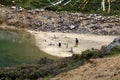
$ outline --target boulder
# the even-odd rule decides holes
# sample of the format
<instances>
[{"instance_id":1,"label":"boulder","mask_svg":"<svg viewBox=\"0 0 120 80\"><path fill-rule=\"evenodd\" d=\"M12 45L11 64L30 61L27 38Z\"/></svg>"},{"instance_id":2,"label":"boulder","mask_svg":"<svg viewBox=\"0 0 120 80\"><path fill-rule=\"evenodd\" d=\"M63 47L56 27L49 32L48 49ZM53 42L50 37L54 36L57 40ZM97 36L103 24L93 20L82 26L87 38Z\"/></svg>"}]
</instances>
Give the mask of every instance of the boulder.
<instances>
[{"instance_id":1,"label":"boulder","mask_svg":"<svg viewBox=\"0 0 120 80\"><path fill-rule=\"evenodd\" d=\"M71 28L69 29L74 29L76 27L73 25L68 26Z\"/></svg>"},{"instance_id":2,"label":"boulder","mask_svg":"<svg viewBox=\"0 0 120 80\"><path fill-rule=\"evenodd\" d=\"M120 36L116 38L107 46L107 47L105 51L106 53L110 53L111 49L117 46L120 46Z\"/></svg>"}]
</instances>

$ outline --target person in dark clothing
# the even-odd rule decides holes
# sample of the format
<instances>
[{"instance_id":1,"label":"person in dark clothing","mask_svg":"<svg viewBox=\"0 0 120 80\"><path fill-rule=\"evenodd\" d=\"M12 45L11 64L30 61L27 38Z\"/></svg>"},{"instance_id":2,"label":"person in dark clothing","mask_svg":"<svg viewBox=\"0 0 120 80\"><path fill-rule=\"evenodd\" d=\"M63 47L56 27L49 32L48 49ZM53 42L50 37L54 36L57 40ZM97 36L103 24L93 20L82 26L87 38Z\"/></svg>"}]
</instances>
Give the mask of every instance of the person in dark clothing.
<instances>
[{"instance_id":1,"label":"person in dark clothing","mask_svg":"<svg viewBox=\"0 0 120 80\"><path fill-rule=\"evenodd\" d=\"M76 38L75 41L75 47L78 47L78 38Z\"/></svg>"},{"instance_id":2,"label":"person in dark clothing","mask_svg":"<svg viewBox=\"0 0 120 80\"><path fill-rule=\"evenodd\" d=\"M61 48L61 42L60 40L58 44L59 48Z\"/></svg>"}]
</instances>

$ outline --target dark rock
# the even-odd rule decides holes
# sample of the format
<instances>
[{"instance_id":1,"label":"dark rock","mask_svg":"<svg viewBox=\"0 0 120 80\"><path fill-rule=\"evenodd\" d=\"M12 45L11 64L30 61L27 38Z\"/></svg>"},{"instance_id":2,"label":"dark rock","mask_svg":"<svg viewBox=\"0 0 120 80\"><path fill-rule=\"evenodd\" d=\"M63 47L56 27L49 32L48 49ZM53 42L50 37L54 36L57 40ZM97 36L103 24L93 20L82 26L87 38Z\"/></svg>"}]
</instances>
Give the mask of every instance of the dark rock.
<instances>
[{"instance_id":1,"label":"dark rock","mask_svg":"<svg viewBox=\"0 0 120 80\"><path fill-rule=\"evenodd\" d=\"M101 26L97 25L96 25L89 27L93 30L102 29Z\"/></svg>"}]
</instances>

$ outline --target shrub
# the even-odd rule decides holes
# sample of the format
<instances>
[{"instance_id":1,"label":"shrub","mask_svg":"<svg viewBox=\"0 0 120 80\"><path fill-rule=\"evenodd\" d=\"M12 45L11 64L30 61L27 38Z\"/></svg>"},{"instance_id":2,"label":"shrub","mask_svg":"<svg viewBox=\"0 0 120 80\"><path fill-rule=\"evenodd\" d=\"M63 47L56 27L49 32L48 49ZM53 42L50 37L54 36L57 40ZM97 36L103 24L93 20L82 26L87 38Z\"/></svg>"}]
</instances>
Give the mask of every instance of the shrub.
<instances>
[{"instance_id":1,"label":"shrub","mask_svg":"<svg viewBox=\"0 0 120 80\"><path fill-rule=\"evenodd\" d=\"M120 46L118 46L114 47L113 49L111 49L110 53L105 56L110 57L112 57L120 55Z\"/></svg>"},{"instance_id":2,"label":"shrub","mask_svg":"<svg viewBox=\"0 0 120 80\"><path fill-rule=\"evenodd\" d=\"M13 68L5 69L0 69L0 79L3 80L26 80L24 79L32 80L36 80L38 78L43 78L41 79L48 77L46 78L50 78L62 72L67 71L68 71L84 64L85 64L85 62L92 58L99 58L110 55L115 54L115 55L119 53L120 55L120 46L116 47L112 49L112 53L105 55L103 54L105 49L105 46L104 46L100 49L102 50L95 49L93 48L89 50L83 51L81 55L79 54L73 54L73 56L72 57L68 57L61 59L63 60L55 61L51 60L46 58L46 57L40 59L39 63L42 65L26 65L25 67L25 65Z\"/></svg>"},{"instance_id":3,"label":"shrub","mask_svg":"<svg viewBox=\"0 0 120 80\"><path fill-rule=\"evenodd\" d=\"M38 64L42 64L53 63L55 61L51 59L49 59L46 57L42 58L40 58L39 62L38 60Z\"/></svg>"},{"instance_id":4,"label":"shrub","mask_svg":"<svg viewBox=\"0 0 120 80\"><path fill-rule=\"evenodd\" d=\"M102 58L103 56L104 55L102 50L100 50L92 48L91 50L87 50L83 51L80 57L82 58L80 59L87 59L87 60L92 58L96 59L94 58Z\"/></svg>"}]
</instances>

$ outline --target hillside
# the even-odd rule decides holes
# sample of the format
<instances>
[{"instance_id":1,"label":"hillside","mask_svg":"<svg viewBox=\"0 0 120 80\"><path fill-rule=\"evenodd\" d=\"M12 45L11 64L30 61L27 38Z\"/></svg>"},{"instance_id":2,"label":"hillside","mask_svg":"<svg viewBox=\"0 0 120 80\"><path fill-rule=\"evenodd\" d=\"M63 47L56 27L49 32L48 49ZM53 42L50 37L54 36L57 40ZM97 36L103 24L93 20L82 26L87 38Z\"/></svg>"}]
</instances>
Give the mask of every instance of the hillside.
<instances>
[{"instance_id":1,"label":"hillside","mask_svg":"<svg viewBox=\"0 0 120 80\"><path fill-rule=\"evenodd\" d=\"M103 11L102 10L100 6L101 6L101 1L103 0L14 0L14 2L10 0L0 0L0 3L4 5L11 6L24 7L22 8L29 9L42 9L56 11L62 11L77 12L89 13L100 14L104 14L102 15L107 14L108 16L107 12L108 6L109 8L107 1L108 0L104 1L107 3L105 3L106 7L106 11L105 12ZM110 5L111 3L111 10L109 14L110 15L120 15L120 7L119 9L120 3L119 5L120 1L118 0L109 0L111 1Z\"/></svg>"},{"instance_id":2,"label":"hillside","mask_svg":"<svg viewBox=\"0 0 120 80\"><path fill-rule=\"evenodd\" d=\"M23 10L17 9L19 10L9 8L2 5L0 5L0 28L10 28L23 29L30 32L35 36L36 40L36 45L42 49L43 48L48 52L52 51L55 52L55 50L56 46L58 51L54 54L60 55L58 53L62 52L62 48L66 48L66 41L70 39L70 45L74 46L74 42L73 42L76 37L81 41L79 47L75 48L78 53L79 53L81 49L80 48L88 49L93 47L97 48L103 45L108 45L116 36L120 35L120 16L116 15L117 16L102 16L99 14L94 14L72 13L67 12L51 11L46 11L38 9L34 10ZM27 65L23 65L14 67L0 68L0 79L3 80L37 80L35 79L42 80L49 80L51 77L51 80L119 80L120 78L120 56L118 56L120 52L120 47L114 49L112 53L110 54L104 54L105 52L104 47L100 50L96 49L86 50L83 55L83 52L80 56L80 54L70 54L71 57L66 57L62 55L62 56L66 58L63 58L57 61L52 60L45 57L46 58L41 58L37 63L39 64L35 65L33 64ZM24 0L20 0L25 2L23 6L22 6L23 2L22 2L16 5L24 7L25 7L27 2L28 9L29 7L34 8L38 8L32 4L28 3L34 1L32 0L28 0L28 2ZM64 42L63 43L64 47L62 46L61 50L58 47L56 43L60 40ZM6 3L2 0L1 3L8 6L12 6L12 5L8 3L12 1L11 0L7 0ZM117 57L105 58L109 56L112 56L114 55ZM47 4L45 6L49 4L44 0L39 1L43 1ZM70 7L69 5L65 7ZM53 9L54 9L52 5L51 7ZM46 9L51 10L51 9L46 8ZM71 10L75 9L74 7L73 9L69 9ZM97 59L92 59L94 58L99 58ZM56 0L52 0L50 1L54 1ZM75 7L77 4L76 2ZM36 4L38 3L37 1ZM47 48L50 47L49 49Z\"/></svg>"},{"instance_id":3,"label":"hillside","mask_svg":"<svg viewBox=\"0 0 120 80\"><path fill-rule=\"evenodd\" d=\"M88 62L88 63L73 70L66 72L62 73L51 79L52 80L119 80L120 78L120 56L116 57L101 59L95 59L95 60L93 59Z\"/></svg>"},{"instance_id":4,"label":"hillside","mask_svg":"<svg viewBox=\"0 0 120 80\"><path fill-rule=\"evenodd\" d=\"M104 80L119 80L120 76L120 56L113 57L109 58L101 58L95 59L85 60L85 56L83 57L79 55L74 55L71 57L64 58L59 61L55 61L45 58L43 58L40 60L38 65L23 65L14 67L0 68L0 79L3 80L36 80ZM95 55L91 56L94 57L95 57ZM103 55L102 53L101 55ZM88 54L87 56L89 56ZM119 49L120 51L120 48Z\"/></svg>"},{"instance_id":5,"label":"hillside","mask_svg":"<svg viewBox=\"0 0 120 80\"><path fill-rule=\"evenodd\" d=\"M5 6L0 6L0 25L5 25L14 26L18 28L24 28L31 29L37 31L57 32L72 33L80 33L89 34L106 35L116 35L120 34L120 16L102 16L98 14L89 14L75 13L61 12L55 11L57 12L52 11L48 11L34 10L27 10L17 11L13 9L7 8L3 7Z\"/></svg>"}]
</instances>

